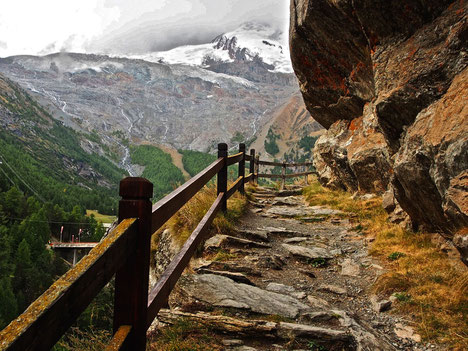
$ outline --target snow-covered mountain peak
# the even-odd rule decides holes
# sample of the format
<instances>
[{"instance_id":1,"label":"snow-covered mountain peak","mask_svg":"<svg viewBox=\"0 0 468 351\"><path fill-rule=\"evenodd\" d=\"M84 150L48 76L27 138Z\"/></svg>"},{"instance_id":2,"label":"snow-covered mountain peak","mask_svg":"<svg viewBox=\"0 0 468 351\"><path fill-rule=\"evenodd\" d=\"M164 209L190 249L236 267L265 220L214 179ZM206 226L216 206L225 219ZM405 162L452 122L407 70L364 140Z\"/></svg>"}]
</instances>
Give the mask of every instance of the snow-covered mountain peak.
<instances>
[{"instance_id":1,"label":"snow-covered mountain peak","mask_svg":"<svg viewBox=\"0 0 468 351\"><path fill-rule=\"evenodd\" d=\"M271 71L278 72L291 73L293 72L290 60L289 48L287 42L287 38L284 33L269 26L264 24L250 22L246 22L234 31L228 32L220 35L216 37L209 43L197 45L188 45L177 47L168 51L155 52L148 54L133 56L130 57L153 62L162 62L172 64L182 64L199 66L203 66L209 61L233 62L238 61L252 61L256 59L260 59L265 63L271 66Z\"/></svg>"}]
</instances>

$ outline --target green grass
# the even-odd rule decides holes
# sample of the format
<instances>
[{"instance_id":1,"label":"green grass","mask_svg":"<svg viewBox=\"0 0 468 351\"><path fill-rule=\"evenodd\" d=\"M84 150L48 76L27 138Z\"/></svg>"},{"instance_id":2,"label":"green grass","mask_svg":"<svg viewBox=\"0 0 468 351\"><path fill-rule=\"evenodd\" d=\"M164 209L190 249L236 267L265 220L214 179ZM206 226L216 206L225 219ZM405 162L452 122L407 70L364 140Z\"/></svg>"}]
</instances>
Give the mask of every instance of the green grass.
<instances>
[{"instance_id":1,"label":"green grass","mask_svg":"<svg viewBox=\"0 0 468 351\"><path fill-rule=\"evenodd\" d=\"M402 257L406 256L405 254L401 252L396 251L391 253L386 257L390 260L393 261L397 260Z\"/></svg>"},{"instance_id":2,"label":"green grass","mask_svg":"<svg viewBox=\"0 0 468 351\"><path fill-rule=\"evenodd\" d=\"M216 160L217 156L215 155L197 151L187 150L178 150L179 153L182 154L182 161L184 168L189 174L192 177L200 172L209 165Z\"/></svg>"},{"instance_id":3,"label":"green grass","mask_svg":"<svg viewBox=\"0 0 468 351\"><path fill-rule=\"evenodd\" d=\"M185 182L183 175L180 169L173 164L171 156L155 146L148 145L130 146L131 159L133 163L140 165L145 166L142 177L146 178L153 183L153 199L157 200L169 193Z\"/></svg>"},{"instance_id":4,"label":"green grass","mask_svg":"<svg viewBox=\"0 0 468 351\"><path fill-rule=\"evenodd\" d=\"M118 218L115 216L102 214L95 210L86 210L86 215L89 216L94 215L95 220L102 223L113 223Z\"/></svg>"}]
</instances>

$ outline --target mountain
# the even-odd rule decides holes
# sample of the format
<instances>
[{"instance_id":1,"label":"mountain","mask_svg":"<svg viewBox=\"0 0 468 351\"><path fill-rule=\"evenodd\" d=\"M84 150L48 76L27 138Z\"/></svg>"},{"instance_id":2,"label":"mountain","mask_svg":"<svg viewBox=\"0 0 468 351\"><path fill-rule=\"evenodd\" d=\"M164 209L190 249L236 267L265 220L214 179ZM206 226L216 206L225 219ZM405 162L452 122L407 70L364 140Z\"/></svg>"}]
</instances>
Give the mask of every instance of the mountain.
<instances>
[{"instance_id":1,"label":"mountain","mask_svg":"<svg viewBox=\"0 0 468 351\"><path fill-rule=\"evenodd\" d=\"M220 141L233 145L243 141L249 144L266 133L263 129L284 110L283 106L299 91L296 77L292 73L288 48L283 33L261 24L246 23L234 31L218 35L209 43L179 47L168 51L137 56L117 57L90 54L60 53L43 56L16 56L0 59L0 71L23 87L47 109L53 117L83 136L81 145L88 151L99 154L115 161L131 175L141 174L142 168L131 163L129 145L147 144L163 147L213 152ZM91 134L95 142L88 143ZM304 106L301 98L299 104Z\"/></svg>"},{"instance_id":2,"label":"mountain","mask_svg":"<svg viewBox=\"0 0 468 351\"><path fill-rule=\"evenodd\" d=\"M44 202L49 201L70 210L77 204L108 213L115 212L117 201L117 184L126 173L107 158L90 151L94 148L103 147L96 135L85 135L65 126L56 120L19 86L0 74L0 179L13 185Z\"/></svg>"},{"instance_id":3,"label":"mountain","mask_svg":"<svg viewBox=\"0 0 468 351\"><path fill-rule=\"evenodd\" d=\"M266 66L274 72L293 73L290 58L288 42L283 33L267 25L250 22L244 24L234 31L221 34L216 37L209 43L198 45L189 45L178 47L168 51L158 52L143 55L129 56L132 58L137 58L152 62L176 64L183 64L209 67L208 62L213 61L231 63L242 61L253 61L261 59Z\"/></svg>"},{"instance_id":4,"label":"mountain","mask_svg":"<svg viewBox=\"0 0 468 351\"><path fill-rule=\"evenodd\" d=\"M262 159L271 160L277 159L282 160L303 162L310 161L311 152L311 148L304 145L303 138L310 138L317 139L324 131L323 127L315 121L305 107L302 96L299 93L295 94L278 109L277 109L272 118L264 127L252 145L262 157ZM269 154L265 147L269 140L273 135L278 152L273 155Z\"/></svg>"}]
</instances>

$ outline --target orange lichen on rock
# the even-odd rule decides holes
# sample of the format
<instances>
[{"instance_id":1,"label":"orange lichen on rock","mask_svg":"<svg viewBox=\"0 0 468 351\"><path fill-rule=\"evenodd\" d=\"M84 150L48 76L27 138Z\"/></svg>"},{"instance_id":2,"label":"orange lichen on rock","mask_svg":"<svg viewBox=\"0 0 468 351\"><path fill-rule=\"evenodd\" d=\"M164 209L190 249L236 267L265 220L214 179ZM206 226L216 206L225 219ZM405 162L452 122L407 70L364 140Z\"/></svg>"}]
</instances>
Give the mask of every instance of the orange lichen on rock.
<instances>
[{"instance_id":1,"label":"orange lichen on rock","mask_svg":"<svg viewBox=\"0 0 468 351\"><path fill-rule=\"evenodd\" d=\"M353 131L353 132L360 128L362 124L362 116L357 118L356 118L351 121L348 127L348 130Z\"/></svg>"},{"instance_id":2,"label":"orange lichen on rock","mask_svg":"<svg viewBox=\"0 0 468 351\"><path fill-rule=\"evenodd\" d=\"M423 137L425 141L433 145L437 145L445 141L454 140L460 137L464 134L468 133L468 104L466 104L466 98L468 95L468 68L467 68L455 78L445 95L439 100L421 112L413 126L408 132L410 137Z\"/></svg>"},{"instance_id":3,"label":"orange lichen on rock","mask_svg":"<svg viewBox=\"0 0 468 351\"><path fill-rule=\"evenodd\" d=\"M460 211L464 213L468 213L468 192L465 190L468 189L468 170L464 171L450 181L450 186L447 192L447 196L453 204L457 206Z\"/></svg>"}]
</instances>

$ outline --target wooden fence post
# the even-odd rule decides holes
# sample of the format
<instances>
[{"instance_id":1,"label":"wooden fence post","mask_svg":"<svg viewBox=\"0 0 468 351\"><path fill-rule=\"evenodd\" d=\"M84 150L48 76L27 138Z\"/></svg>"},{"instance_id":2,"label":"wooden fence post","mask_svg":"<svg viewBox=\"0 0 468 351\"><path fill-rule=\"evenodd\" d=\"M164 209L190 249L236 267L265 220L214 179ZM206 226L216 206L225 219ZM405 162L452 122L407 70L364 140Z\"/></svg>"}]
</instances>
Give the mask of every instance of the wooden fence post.
<instances>
[{"instance_id":1,"label":"wooden fence post","mask_svg":"<svg viewBox=\"0 0 468 351\"><path fill-rule=\"evenodd\" d=\"M120 223L125 218L138 218L138 230L136 250L129 258L122 268L116 272L115 281L114 314L113 328L115 333L123 324L132 326L131 332L125 345L125 350L145 351L146 347L146 330L149 276L152 206L153 184L146 179L134 177L128 177L120 181L119 194L122 198L119 203L118 219Z\"/></svg>"},{"instance_id":2,"label":"wooden fence post","mask_svg":"<svg viewBox=\"0 0 468 351\"><path fill-rule=\"evenodd\" d=\"M259 165L259 155L256 155L255 162L254 161L255 165L255 175L256 173L255 180L257 185L258 185L258 181Z\"/></svg>"},{"instance_id":3,"label":"wooden fence post","mask_svg":"<svg viewBox=\"0 0 468 351\"><path fill-rule=\"evenodd\" d=\"M227 189L227 163L228 149L226 143L218 143L218 158L223 157L224 159L223 165L221 169L217 175L217 194L224 193L223 201L222 202L221 209L225 214L227 211L227 195L226 197Z\"/></svg>"},{"instance_id":4,"label":"wooden fence post","mask_svg":"<svg viewBox=\"0 0 468 351\"><path fill-rule=\"evenodd\" d=\"M286 166L286 162L284 160L283 162L282 168L282 172L281 185L280 190L283 190L285 185Z\"/></svg>"},{"instance_id":5,"label":"wooden fence post","mask_svg":"<svg viewBox=\"0 0 468 351\"><path fill-rule=\"evenodd\" d=\"M238 165L238 177L242 177L241 183L239 187L239 191L243 196L245 193L245 178L244 180L245 174L245 156L246 146L244 143L240 143L239 146L239 152L243 152L243 156Z\"/></svg>"},{"instance_id":6,"label":"wooden fence post","mask_svg":"<svg viewBox=\"0 0 468 351\"><path fill-rule=\"evenodd\" d=\"M251 159L250 160L249 169L249 173L252 173L251 183L252 181L252 184L255 180L255 149L251 149L250 152Z\"/></svg>"}]
</instances>

